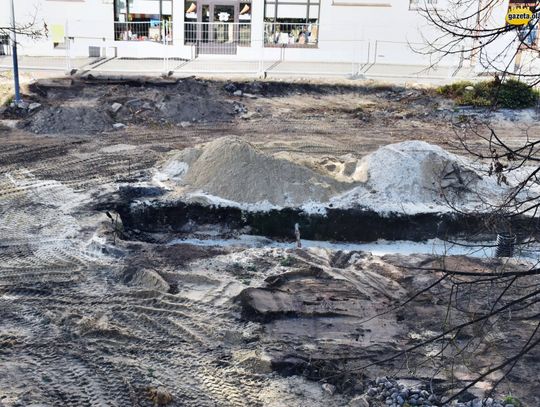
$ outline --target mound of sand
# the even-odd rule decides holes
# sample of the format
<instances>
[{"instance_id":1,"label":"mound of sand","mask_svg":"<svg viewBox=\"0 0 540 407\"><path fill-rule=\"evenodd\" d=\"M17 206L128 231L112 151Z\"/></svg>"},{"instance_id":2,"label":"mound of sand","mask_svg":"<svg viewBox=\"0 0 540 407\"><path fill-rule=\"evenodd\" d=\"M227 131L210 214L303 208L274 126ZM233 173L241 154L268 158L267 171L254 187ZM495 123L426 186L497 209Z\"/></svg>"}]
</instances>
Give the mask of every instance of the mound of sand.
<instances>
[{"instance_id":1,"label":"mound of sand","mask_svg":"<svg viewBox=\"0 0 540 407\"><path fill-rule=\"evenodd\" d=\"M265 202L279 206L297 206L307 202L325 202L338 193L350 188L350 184L340 183L334 179L292 162L265 154L249 143L235 137L223 137L207 144L198 151L191 149L184 151L164 164L159 180L169 179L184 187L185 191L194 192L198 191L224 199L242 203L258 203Z\"/></svg>"},{"instance_id":2,"label":"mound of sand","mask_svg":"<svg viewBox=\"0 0 540 407\"><path fill-rule=\"evenodd\" d=\"M154 179L159 182L169 181L175 190L186 196L200 198L204 201L225 205L246 204L246 208L268 208L272 206L302 207L306 211L323 213L328 207L339 208L365 207L380 212L401 212L410 213L447 212L455 209L483 211L489 209L485 203L497 204L507 195L508 187L498 185L494 177L482 177L477 166L465 158L452 154L437 146L421 141L408 141L385 146L359 160L351 155L337 158L325 166L307 163L300 160L293 162L290 157L267 155L245 141L234 137L224 137L207 144L203 148L187 149L177 154L164 164Z\"/></svg>"},{"instance_id":3,"label":"mound of sand","mask_svg":"<svg viewBox=\"0 0 540 407\"><path fill-rule=\"evenodd\" d=\"M361 205L381 211L418 212L449 211L453 206L463 209L476 209L483 200L493 201L504 195L505 188L497 185L496 180L490 177L483 178L470 162L466 159L450 153L439 147L422 141L407 141L385 146L359 160L351 177L362 183L345 194L332 200L336 206L354 206Z\"/></svg>"}]
</instances>

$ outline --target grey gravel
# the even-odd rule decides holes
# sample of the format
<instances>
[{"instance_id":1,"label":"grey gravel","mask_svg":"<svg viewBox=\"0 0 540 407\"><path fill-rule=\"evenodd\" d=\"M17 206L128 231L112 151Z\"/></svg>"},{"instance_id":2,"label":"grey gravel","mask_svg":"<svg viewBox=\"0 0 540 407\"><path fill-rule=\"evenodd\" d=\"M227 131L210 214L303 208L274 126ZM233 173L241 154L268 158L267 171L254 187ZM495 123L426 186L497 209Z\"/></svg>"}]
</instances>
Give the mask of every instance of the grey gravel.
<instances>
[{"instance_id":1,"label":"grey gravel","mask_svg":"<svg viewBox=\"0 0 540 407\"><path fill-rule=\"evenodd\" d=\"M362 397L367 401L372 400L379 400L389 407L402 407L407 405L411 406L426 407L438 406L445 407L517 407L512 404L506 404L501 400L496 400L492 398L488 398L482 399L478 398L465 402L455 401L441 405L439 404L440 396L427 390L425 384L420 384L415 387L408 387L403 384L399 384L396 380L385 377L377 377L375 380L369 383L368 389Z\"/></svg>"}]
</instances>

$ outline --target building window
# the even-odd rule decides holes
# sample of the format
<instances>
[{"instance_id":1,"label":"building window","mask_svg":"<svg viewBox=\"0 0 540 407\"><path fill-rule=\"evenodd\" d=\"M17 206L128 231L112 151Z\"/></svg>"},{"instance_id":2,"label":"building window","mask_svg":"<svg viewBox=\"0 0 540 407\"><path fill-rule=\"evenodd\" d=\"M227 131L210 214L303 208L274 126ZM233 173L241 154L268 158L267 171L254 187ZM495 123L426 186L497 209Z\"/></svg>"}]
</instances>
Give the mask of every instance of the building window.
<instances>
[{"instance_id":1,"label":"building window","mask_svg":"<svg viewBox=\"0 0 540 407\"><path fill-rule=\"evenodd\" d=\"M122 40L129 41L133 40L142 41L146 40L159 42L172 43L172 4L173 0L114 0L115 36L115 40Z\"/></svg>"},{"instance_id":2,"label":"building window","mask_svg":"<svg viewBox=\"0 0 540 407\"><path fill-rule=\"evenodd\" d=\"M197 53L219 53L234 54L238 46L249 46L251 42L251 16L252 6L250 0L230 0L226 2L222 0L185 0L184 35L186 45L197 45Z\"/></svg>"},{"instance_id":3,"label":"building window","mask_svg":"<svg viewBox=\"0 0 540 407\"><path fill-rule=\"evenodd\" d=\"M305 47L316 46L318 42L320 4L319 0L265 0L265 46L288 46Z\"/></svg>"},{"instance_id":4,"label":"building window","mask_svg":"<svg viewBox=\"0 0 540 407\"><path fill-rule=\"evenodd\" d=\"M0 55L10 55L10 40L9 35L0 35Z\"/></svg>"}]
</instances>

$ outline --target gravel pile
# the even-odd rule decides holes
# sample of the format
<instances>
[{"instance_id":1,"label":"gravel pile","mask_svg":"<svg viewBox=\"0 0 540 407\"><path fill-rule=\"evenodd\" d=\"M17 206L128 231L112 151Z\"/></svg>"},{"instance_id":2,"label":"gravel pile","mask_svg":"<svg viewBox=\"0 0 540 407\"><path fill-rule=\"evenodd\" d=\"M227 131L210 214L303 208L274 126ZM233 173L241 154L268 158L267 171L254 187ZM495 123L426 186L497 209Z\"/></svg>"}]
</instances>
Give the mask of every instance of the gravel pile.
<instances>
[{"instance_id":1,"label":"gravel pile","mask_svg":"<svg viewBox=\"0 0 540 407\"><path fill-rule=\"evenodd\" d=\"M403 384L400 384L395 380L383 377L379 377L372 383L367 392L367 395L372 401L379 400L383 406L385 404L391 407L399 407L403 406L407 403L411 406L433 406L438 400L437 396L429 392L424 384L422 384L414 388L409 388Z\"/></svg>"},{"instance_id":2,"label":"gravel pile","mask_svg":"<svg viewBox=\"0 0 540 407\"><path fill-rule=\"evenodd\" d=\"M366 394L371 406L405 407L422 406L428 407L432 406L453 407L519 407L519 406L500 400L489 398L482 399L477 398L464 402L453 401L451 404L441 404L440 398L428 390L426 384L421 384L416 387L409 387L392 379L384 377L380 377L371 382Z\"/></svg>"},{"instance_id":3,"label":"gravel pile","mask_svg":"<svg viewBox=\"0 0 540 407\"><path fill-rule=\"evenodd\" d=\"M102 132L108 130L112 130L113 120L104 110L93 107L83 106L66 106L47 106L43 108L22 123L21 126L29 131L38 134L69 133L78 134L82 133L85 134Z\"/></svg>"}]
</instances>

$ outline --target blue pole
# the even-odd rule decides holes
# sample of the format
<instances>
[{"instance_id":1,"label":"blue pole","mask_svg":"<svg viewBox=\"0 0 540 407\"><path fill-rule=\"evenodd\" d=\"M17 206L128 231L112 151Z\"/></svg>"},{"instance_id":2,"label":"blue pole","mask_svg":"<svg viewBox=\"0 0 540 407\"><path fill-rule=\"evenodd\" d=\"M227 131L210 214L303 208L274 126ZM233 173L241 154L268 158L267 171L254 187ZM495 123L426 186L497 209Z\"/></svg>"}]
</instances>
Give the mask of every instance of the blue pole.
<instances>
[{"instance_id":1,"label":"blue pole","mask_svg":"<svg viewBox=\"0 0 540 407\"><path fill-rule=\"evenodd\" d=\"M16 106L20 106L21 102L20 92L19 75L17 49L16 31L15 18L14 5L13 0L11 0L11 6L12 28L12 46L13 68L14 78L15 96L15 100L14 102Z\"/></svg>"}]
</instances>

